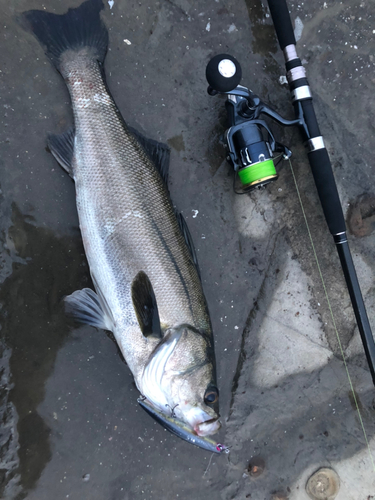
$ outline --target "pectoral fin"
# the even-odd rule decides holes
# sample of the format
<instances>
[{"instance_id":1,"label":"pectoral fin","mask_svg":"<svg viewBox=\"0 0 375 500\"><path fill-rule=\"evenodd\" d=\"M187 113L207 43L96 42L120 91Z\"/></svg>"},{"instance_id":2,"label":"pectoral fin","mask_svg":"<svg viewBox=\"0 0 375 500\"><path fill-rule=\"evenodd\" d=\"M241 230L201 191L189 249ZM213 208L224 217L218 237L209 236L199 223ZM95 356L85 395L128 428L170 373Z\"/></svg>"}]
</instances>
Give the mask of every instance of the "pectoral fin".
<instances>
[{"instance_id":1,"label":"pectoral fin","mask_svg":"<svg viewBox=\"0 0 375 500\"><path fill-rule=\"evenodd\" d=\"M80 322L85 323L98 328L108 330L113 332L114 328L113 320L105 310L98 295L92 290L88 288L76 291L64 299L66 312Z\"/></svg>"},{"instance_id":2,"label":"pectoral fin","mask_svg":"<svg viewBox=\"0 0 375 500\"><path fill-rule=\"evenodd\" d=\"M143 335L146 337L153 337L161 339L163 335L161 330L160 321L155 295L150 281L147 275L142 271L140 271L133 280L131 290L133 304L137 319Z\"/></svg>"}]
</instances>

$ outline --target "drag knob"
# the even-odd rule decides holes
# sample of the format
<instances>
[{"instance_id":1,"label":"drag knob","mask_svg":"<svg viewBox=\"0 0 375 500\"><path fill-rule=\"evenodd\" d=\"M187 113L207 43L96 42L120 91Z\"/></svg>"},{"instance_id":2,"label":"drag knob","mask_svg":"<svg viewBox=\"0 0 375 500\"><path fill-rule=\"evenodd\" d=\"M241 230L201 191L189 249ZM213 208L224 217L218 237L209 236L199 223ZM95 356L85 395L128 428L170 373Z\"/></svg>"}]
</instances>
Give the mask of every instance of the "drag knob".
<instances>
[{"instance_id":1,"label":"drag knob","mask_svg":"<svg viewBox=\"0 0 375 500\"><path fill-rule=\"evenodd\" d=\"M236 88L240 82L242 75L241 67L237 60L234 57L227 54L220 54L213 57L209 62L206 68L206 79L211 88L219 92L228 92Z\"/></svg>"}]
</instances>

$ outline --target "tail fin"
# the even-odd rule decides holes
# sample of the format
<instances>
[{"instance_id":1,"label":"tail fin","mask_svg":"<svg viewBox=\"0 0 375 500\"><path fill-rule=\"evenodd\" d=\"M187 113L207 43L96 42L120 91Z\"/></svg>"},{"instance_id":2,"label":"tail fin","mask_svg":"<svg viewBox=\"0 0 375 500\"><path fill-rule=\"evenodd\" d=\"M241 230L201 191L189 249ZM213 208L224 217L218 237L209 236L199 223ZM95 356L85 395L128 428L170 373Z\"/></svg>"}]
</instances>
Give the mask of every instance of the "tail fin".
<instances>
[{"instance_id":1,"label":"tail fin","mask_svg":"<svg viewBox=\"0 0 375 500\"><path fill-rule=\"evenodd\" d=\"M45 50L46 55L50 58L55 67L60 71L61 55L68 50L78 50L88 46L93 48L93 55L98 61L103 62L106 54L108 43L108 33L106 28L100 17L100 12L103 8L102 0L88 0L75 9L69 9L66 14L60 15L49 13L44 11L32 10L25 12L20 16L19 21L24 28L33 32Z\"/></svg>"}]
</instances>

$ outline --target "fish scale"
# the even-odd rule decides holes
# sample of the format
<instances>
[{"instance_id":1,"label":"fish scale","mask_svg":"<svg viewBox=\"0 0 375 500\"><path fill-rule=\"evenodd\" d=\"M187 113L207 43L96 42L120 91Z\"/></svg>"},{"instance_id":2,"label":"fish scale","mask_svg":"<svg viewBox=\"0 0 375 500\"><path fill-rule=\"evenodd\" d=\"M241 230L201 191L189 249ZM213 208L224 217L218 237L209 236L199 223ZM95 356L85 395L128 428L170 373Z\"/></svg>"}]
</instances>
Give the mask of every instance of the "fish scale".
<instances>
[{"instance_id":1,"label":"fish scale","mask_svg":"<svg viewBox=\"0 0 375 500\"><path fill-rule=\"evenodd\" d=\"M166 327L187 323L211 335L210 324L206 304L196 269L180 229L164 183L155 167L127 129L116 107L103 82L98 62L88 60L84 50L83 60L79 57L62 65L62 73L67 75L66 81L71 97L76 128L75 146L72 166L76 183L77 207L84 246L90 269L116 320L116 328L113 332L127 362L133 373L140 373L154 346L142 338L134 311L131 298L131 283L140 269L149 276L155 292L161 323ZM139 352L134 356L135 349Z\"/></svg>"},{"instance_id":2,"label":"fish scale","mask_svg":"<svg viewBox=\"0 0 375 500\"><path fill-rule=\"evenodd\" d=\"M73 168L76 185L78 214L87 257L92 272L111 306L126 314L125 320L135 324L136 320L130 298L130 284L139 270L145 271L149 276L154 288L161 320L167 325L182 323L194 324L199 328L208 328L208 321L205 311L205 303L196 271L178 225L173 208L169 201L164 184L157 170L126 129L102 81L99 65L94 62L82 69L82 63L75 62L62 67L63 71L68 71L68 88L71 96L76 127L75 153L73 159ZM107 286L108 270L105 274L101 270L108 267L112 272L111 287ZM106 294L105 289L115 286L116 292ZM120 258L126 254L126 263ZM141 246L145 252L139 253Z\"/></svg>"}]
</instances>

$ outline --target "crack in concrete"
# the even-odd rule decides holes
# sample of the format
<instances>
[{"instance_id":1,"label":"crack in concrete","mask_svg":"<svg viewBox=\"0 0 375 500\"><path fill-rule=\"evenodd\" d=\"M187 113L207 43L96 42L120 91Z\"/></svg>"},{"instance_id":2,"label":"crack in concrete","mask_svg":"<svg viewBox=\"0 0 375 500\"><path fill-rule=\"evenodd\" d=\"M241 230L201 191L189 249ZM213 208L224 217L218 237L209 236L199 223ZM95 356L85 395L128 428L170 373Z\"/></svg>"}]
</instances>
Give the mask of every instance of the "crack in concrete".
<instances>
[{"instance_id":1,"label":"crack in concrete","mask_svg":"<svg viewBox=\"0 0 375 500\"><path fill-rule=\"evenodd\" d=\"M232 384L231 393L231 399L229 409L228 421L229 421L233 410L232 408L243 366L247 357L246 352L246 341L258 314L263 309L257 300L254 307L251 309L247 319L242 333L241 342L236 369ZM283 231L285 229L282 229L273 236L272 250L270 256L264 278L258 292L257 299L262 299L265 293L265 289L269 275L269 270L272 265L272 258L277 246L276 244L279 236Z\"/></svg>"}]
</instances>

